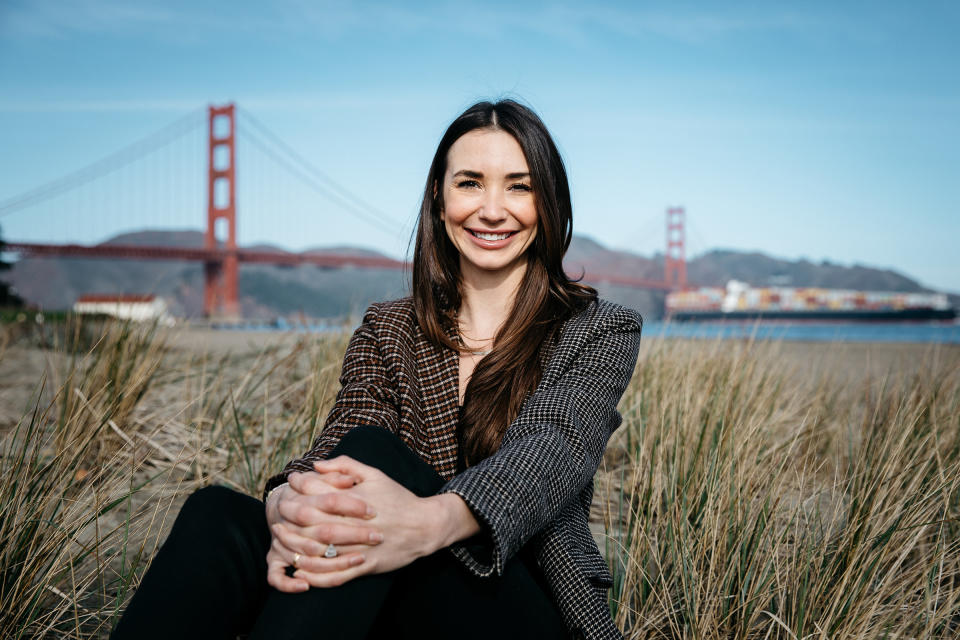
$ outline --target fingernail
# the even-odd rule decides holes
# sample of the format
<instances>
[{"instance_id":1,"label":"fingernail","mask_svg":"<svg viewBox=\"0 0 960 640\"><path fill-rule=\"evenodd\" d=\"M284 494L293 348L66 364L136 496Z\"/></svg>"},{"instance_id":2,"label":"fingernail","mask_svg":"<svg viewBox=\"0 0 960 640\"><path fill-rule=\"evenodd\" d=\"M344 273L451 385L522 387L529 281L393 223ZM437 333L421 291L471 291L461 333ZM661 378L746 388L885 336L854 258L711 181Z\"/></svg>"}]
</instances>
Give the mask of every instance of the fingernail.
<instances>
[{"instance_id":1,"label":"fingernail","mask_svg":"<svg viewBox=\"0 0 960 640\"><path fill-rule=\"evenodd\" d=\"M376 516L376 510L371 506L367 506L366 511L366 516L368 517L372 517Z\"/></svg>"},{"instance_id":2,"label":"fingernail","mask_svg":"<svg viewBox=\"0 0 960 640\"><path fill-rule=\"evenodd\" d=\"M360 556L356 556L352 558L351 557L350 564L353 565L357 565L362 564L365 560L365 556L361 555Z\"/></svg>"},{"instance_id":3,"label":"fingernail","mask_svg":"<svg viewBox=\"0 0 960 640\"><path fill-rule=\"evenodd\" d=\"M379 543L383 541L383 534L379 532L371 532L369 535L369 540L375 543Z\"/></svg>"}]
</instances>

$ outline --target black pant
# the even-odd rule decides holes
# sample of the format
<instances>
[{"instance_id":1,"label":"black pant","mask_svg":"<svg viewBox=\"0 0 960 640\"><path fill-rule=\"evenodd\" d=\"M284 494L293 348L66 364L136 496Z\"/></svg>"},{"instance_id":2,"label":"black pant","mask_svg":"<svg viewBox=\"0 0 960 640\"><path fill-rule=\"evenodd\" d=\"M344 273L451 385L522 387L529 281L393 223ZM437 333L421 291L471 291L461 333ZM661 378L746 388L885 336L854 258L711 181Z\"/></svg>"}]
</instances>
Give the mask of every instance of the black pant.
<instances>
[{"instance_id":1,"label":"black pant","mask_svg":"<svg viewBox=\"0 0 960 640\"><path fill-rule=\"evenodd\" d=\"M208 487L191 494L111 637L115 640L161 638L231 638L248 633L251 640L271 639L450 638L565 638L566 629L529 552L509 560L501 577L477 578L471 574L445 549L394 572L361 577L335 588L313 588L303 593L283 593L267 585L265 559L271 540L262 502L222 487ZM442 478L389 431L374 427L361 427L348 432L331 455L345 454L379 469L420 496L433 495L443 484Z\"/></svg>"}]
</instances>

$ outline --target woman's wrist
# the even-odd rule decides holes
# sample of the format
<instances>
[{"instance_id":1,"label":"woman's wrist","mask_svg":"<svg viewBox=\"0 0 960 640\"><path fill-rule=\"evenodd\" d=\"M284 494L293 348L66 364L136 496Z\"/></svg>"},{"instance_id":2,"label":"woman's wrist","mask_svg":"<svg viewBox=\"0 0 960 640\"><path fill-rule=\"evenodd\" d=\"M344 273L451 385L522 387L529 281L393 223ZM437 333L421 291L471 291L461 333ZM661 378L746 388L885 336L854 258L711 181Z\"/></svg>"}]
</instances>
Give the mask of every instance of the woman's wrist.
<instances>
[{"instance_id":1,"label":"woman's wrist","mask_svg":"<svg viewBox=\"0 0 960 640\"><path fill-rule=\"evenodd\" d=\"M444 493L428 497L424 499L431 510L431 515L426 520L430 542L427 552L429 554L479 533L481 529L480 525L465 501L458 495L451 493Z\"/></svg>"},{"instance_id":2,"label":"woman's wrist","mask_svg":"<svg viewBox=\"0 0 960 640\"><path fill-rule=\"evenodd\" d=\"M266 514L268 523L273 524L278 518L278 502L282 493L289 487L289 483L285 482L271 489L266 496L265 503Z\"/></svg>"}]
</instances>

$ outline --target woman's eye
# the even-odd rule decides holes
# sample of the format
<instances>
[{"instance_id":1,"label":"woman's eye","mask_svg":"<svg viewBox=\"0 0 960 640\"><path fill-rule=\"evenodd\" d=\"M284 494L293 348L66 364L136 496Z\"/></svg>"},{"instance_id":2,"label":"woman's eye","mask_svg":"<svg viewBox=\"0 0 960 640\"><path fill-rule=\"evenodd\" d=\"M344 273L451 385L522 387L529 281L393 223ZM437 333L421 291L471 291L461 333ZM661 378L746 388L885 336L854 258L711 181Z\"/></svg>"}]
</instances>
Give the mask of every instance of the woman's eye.
<instances>
[{"instance_id":1,"label":"woman's eye","mask_svg":"<svg viewBox=\"0 0 960 640\"><path fill-rule=\"evenodd\" d=\"M479 187L479 183L475 180L463 180L459 182L458 181L457 186L463 188L472 188Z\"/></svg>"},{"instance_id":2,"label":"woman's eye","mask_svg":"<svg viewBox=\"0 0 960 640\"><path fill-rule=\"evenodd\" d=\"M528 192L532 191L532 186L522 183L518 183L511 186L510 189L515 190L526 191Z\"/></svg>"}]
</instances>

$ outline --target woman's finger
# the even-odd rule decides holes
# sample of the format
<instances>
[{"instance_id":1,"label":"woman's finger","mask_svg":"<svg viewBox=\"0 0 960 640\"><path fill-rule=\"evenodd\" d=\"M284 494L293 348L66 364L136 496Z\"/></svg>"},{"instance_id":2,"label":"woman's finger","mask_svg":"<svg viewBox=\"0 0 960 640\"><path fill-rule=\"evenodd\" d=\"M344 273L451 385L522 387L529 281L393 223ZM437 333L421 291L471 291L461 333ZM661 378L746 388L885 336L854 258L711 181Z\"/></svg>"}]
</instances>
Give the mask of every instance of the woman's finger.
<instances>
[{"instance_id":1,"label":"woman's finger","mask_svg":"<svg viewBox=\"0 0 960 640\"><path fill-rule=\"evenodd\" d=\"M280 526L273 526L274 537L268 557L268 572L271 559L276 558L281 566L283 579L289 580L285 567L290 566L313 573L323 573L344 570L362 563L365 558L362 549L354 545L340 548L337 556L333 558L322 557L322 552L317 553L304 551L298 547L298 540L311 544L316 544L311 541L291 533ZM327 545L323 545L323 551L326 551Z\"/></svg>"},{"instance_id":2,"label":"woman's finger","mask_svg":"<svg viewBox=\"0 0 960 640\"><path fill-rule=\"evenodd\" d=\"M282 543L290 549L311 555L322 555L329 544L340 545L376 545L383 541L383 535L379 530L369 527L359 527L346 524L334 523L327 523L306 527L299 527L287 526L282 523L278 523L270 527L275 537L279 537Z\"/></svg>"},{"instance_id":3,"label":"woman's finger","mask_svg":"<svg viewBox=\"0 0 960 640\"><path fill-rule=\"evenodd\" d=\"M365 560L365 555L362 553L343 553L333 558L329 558L312 556L302 556L298 558L297 570L301 570L311 573L319 574L343 571L355 566L362 564Z\"/></svg>"},{"instance_id":4,"label":"woman's finger","mask_svg":"<svg viewBox=\"0 0 960 640\"><path fill-rule=\"evenodd\" d=\"M268 564L267 583L279 591L289 593L296 593L305 591L310 588L310 583L302 579L289 577L286 572L288 565L275 561Z\"/></svg>"},{"instance_id":5,"label":"woman's finger","mask_svg":"<svg viewBox=\"0 0 960 640\"><path fill-rule=\"evenodd\" d=\"M335 472L354 477L360 482L376 476L377 474L382 473L378 469L364 464L345 455L341 455L331 459L315 461L313 464L314 469L319 473L324 474Z\"/></svg>"},{"instance_id":6,"label":"woman's finger","mask_svg":"<svg viewBox=\"0 0 960 640\"><path fill-rule=\"evenodd\" d=\"M346 499L329 499L322 496L301 496L297 498L290 498L280 501L277 506L278 513L284 520L303 527L327 524L339 519L350 522L350 526L361 526L365 519L371 518L376 514L361 500L352 498ZM364 514L357 517L346 515L340 512Z\"/></svg>"},{"instance_id":7,"label":"woman's finger","mask_svg":"<svg viewBox=\"0 0 960 640\"><path fill-rule=\"evenodd\" d=\"M294 577L308 582L312 587L323 588L335 587L346 583L360 576L372 573L374 568L372 563L368 561L364 561L363 563L340 571L326 572L322 573L309 571L304 569L299 569L294 572Z\"/></svg>"},{"instance_id":8,"label":"woman's finger","mask_svg":"<svg viewBox=\"0 0 960 640\"><path fill-rule=\"evenodd\" d=\"M271 532L280 542L285 547L301 554L311 556L320 556L325 552L327 545L306 537L281 524L275 524L271 526Z\"/></svg>"},{"instance_id":9,"label":"woman's finger","mask_svg":"<svg viewBox=\"0 0 960 640\"><path fill-rule=\"evenodd\" d=\"M342 493L326 493L314 496L310 496L308 501L321 510L329 514L358 518L371 518L376 515L376 511L363 500L341 492Z\"/></svg>"},{"instance_id":10,"label":"woman's finger","mask_svg":"<svg viewBox=\"0 0 960 640\"><path fill-rule=\"evenodd\" d=\"M286 523L271 526L271 534L278 538L281 544L292 552L298 552L303 555L324 556L330 543L325 542L316 538L315 534L311 528L300 527ZM335 548L340 556L352 553L363 553L369 550L376 543L365 543L349 544L345 543L335 544Z\"/></svg>"},{"instance_id":11,"label":"woman's finger","mask_svg":"<svg viewBox=\"0 0 960 640\"><path fill-rule=\"evenodd\" d=\"M267 578L267 582L279 591L291 593L300 592L308 590L310 586L308 582L302 579L294 578L287 575L287 567L292 565L281 553L277 552L272 545L267 555L267 563L268 567Z\"/></svg>"},{"instance_id":12,"label":"woman's finger","mask_svg":"<svg viewBox=\"0 0 960 640\"><path fill-rule=\"evenodd\" d=\"M329 492L331 488L338 489L347 489L357 484L358 480L352 476L338 472L325 473L313 472L292 472L287 479L289 484L300 493L307 495L314 495Z\"/></svg>"},{"instance_id":13,"label":"woman's finger","mask_svg":"<svg viewBox=\"0 0 960 640\"><path fill-rule=\"evenodd\" d=\"M333 516L324 512L306 500L307 496L291 497L280 501L277 506L277 510L279 514L285 521L304 527L320 524L325 521L329 521Z\"/></svg>"}]
</instances>

